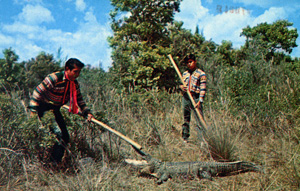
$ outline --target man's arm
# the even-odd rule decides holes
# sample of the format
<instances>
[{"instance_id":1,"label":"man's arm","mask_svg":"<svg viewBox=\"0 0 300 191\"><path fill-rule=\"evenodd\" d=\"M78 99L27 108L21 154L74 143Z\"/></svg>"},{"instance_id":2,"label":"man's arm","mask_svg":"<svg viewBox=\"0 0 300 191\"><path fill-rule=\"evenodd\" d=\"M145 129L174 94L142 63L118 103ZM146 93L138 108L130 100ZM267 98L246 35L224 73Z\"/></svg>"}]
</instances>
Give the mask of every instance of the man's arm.
<instances>
[{"instance_id":1,"label":"man's arm","mask_svg":"<svg viewBox=\"0 0 300 191\"><path fill-rule=\"evenodd\" d=\"M206 74L202 74L200 77L200 93L199 102L203 102L204 100L204 99L206 92L206 80L207 82Z\"/></svg>"},{"instance_id":2,"label":"man's arm","mask_svg":"<svg viewBox=\"0 0 300 191\"><path fill-rule=\"evenodd\" d=\"M197 108L200 108L200 106L203 102L205 97L206 91L206 80L207 82L206 74L202 74L200 77L200 91L198 104L197 102L195 107Z\"/></svg>"},{"instance_id":3,"label":"man's arm","mask_svg":"<svg viewBox=\"0 0 300 191\"><path fill-rule=\"evenodd\" d=\"M50 75L48 75L35 89L33 92L33 94L30 101L29 106L28 108L32 111L30 112L37 112L37 108L39 107L39 103L42 99L42 97L45 93L46 92L50 90L50 89L54 87L54 82Z\"/></svg>"}]
</instances>

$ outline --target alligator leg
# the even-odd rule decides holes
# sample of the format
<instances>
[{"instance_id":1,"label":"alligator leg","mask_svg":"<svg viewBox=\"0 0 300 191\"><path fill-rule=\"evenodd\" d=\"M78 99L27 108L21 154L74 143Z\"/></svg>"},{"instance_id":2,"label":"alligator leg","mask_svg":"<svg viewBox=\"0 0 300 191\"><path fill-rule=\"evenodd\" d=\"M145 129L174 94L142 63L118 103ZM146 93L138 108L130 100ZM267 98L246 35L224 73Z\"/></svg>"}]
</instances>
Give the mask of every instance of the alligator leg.
<instances>
[{"instance_id":1,"label":"alligator leg","mask_svg":"<svg viewBox=\"0 0 300 191\"><path fill-rule=\"evenodd\" d=\"M207 179L213 181L213 179L211 175L208 171L203 170L199 170L199 174L198 175L199 179Z\"/></svg>"},{"instance_id":2,"label":"alligator leg","mask_svg":"<svg viewBox=\"0 0 300 191\"><path fill-rule=\"evenodd\" d=\"M169 174L167 173L163 173L160 177L156 183L159 185L168 180L169 178Z\"/></svg>"}]
</instances>

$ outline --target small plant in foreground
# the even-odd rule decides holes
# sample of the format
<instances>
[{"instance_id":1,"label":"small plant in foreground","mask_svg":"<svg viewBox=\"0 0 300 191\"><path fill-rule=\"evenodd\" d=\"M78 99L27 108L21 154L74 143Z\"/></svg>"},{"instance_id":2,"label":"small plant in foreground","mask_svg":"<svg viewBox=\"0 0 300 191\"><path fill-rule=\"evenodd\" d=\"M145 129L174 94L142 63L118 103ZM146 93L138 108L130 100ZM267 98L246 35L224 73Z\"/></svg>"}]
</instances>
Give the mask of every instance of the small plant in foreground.
<instances>
[{"instance_id":1,"label":"small plant in foreground","mask_svg":"<svg viewBox=\"0 0 300 191\"><path fill-rule=\"evenodd\" d=\"M236 150L235 141L238 138L231 134L229 129L227 128L223 128L215 127L210 129L209 129L206 134L206 140L209 147L210 152L213 159L219 161L223 161L227 162L236 160Z\"/></svg>"}]
</instances>

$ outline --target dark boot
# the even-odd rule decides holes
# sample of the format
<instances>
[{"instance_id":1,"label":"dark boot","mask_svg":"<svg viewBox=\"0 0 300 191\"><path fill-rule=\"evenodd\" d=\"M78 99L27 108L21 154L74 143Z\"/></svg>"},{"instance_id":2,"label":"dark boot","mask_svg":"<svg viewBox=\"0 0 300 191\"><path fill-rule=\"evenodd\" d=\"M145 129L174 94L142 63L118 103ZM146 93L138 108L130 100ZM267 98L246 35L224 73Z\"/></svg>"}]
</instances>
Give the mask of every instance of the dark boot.
<instances>
[{"instance_id":1,"label":"dark boot","mask_svg":"<svg viewBox=\"0 0 300 191\"><path fill-rule=\"evenodd\" d=\"M52 152L50 158L51 162L53 162L57 164L59 164L61 162L64 155L64 153L65 149L63 145L57 142L57 144L56 142L52 149Z\"/></svg>"},{"instance_id":2,"label":"dark boot","mask_svg":"<svg viewBox=\"0 0 300 191\"><path fill-rule=\"evenodd\" d=\"M185 123L182 125L182 138L187 141L190 136L190 131L189 124Z\"/></svg>"}]
</instances>

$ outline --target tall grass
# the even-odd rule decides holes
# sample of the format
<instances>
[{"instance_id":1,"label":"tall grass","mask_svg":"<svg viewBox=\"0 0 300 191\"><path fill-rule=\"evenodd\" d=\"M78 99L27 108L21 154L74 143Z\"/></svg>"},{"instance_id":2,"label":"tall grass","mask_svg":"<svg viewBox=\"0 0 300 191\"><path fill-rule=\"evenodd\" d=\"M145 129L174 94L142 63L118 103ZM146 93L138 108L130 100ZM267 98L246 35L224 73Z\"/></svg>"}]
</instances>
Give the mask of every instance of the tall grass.
<instances>
[{"instance_id":1,"label":"tall grass","mask_svg":"<svg viewBox=\"0 0 300 191\"><path fill-rule=\"evenodd\" d=\"M81 118L63 111L71 137L71 142L64 159L63 166L57 170L47 166L47 161L38 156L37 149L47 157L47 133L37 133L40 126L35 126L35 122L28 119L28 113L24 113L24 107L19 97L9 97L5 94L0 96L1 111L0 166L0 190L7 190L297 190L300 184L299 167L299 127L286 128L286 120L285 115L279 116L277 127L282 131L261 131L265 133L252 131L251 122L243 113L233 116L225 110L223 106L211 108L209 104L205 102L204 109L205 119L210 129L207 140L208 146L201 146L194 118L192 118L190 143L186 144L181 139L181 124L183 124L180 94L155 91L150 91L142 95L137 94L123 95L117 94L114 89L109 89L101 95L95 91L92 97L87 96L87 102L92 109L97 119L103 121L113 128L121 132L142 145L144 151L163 161L209 161L213 160L226 161L241 160L250 161L265 167L265 173L248 173L230 177L216 178L214 182L205 180L175 178L161 185L156 185L154 179L138 176L138 170L124 163L123 158L142 159L126 142L98 126L87 122ZM87 158L91 159L84 164L80 161Z\"/></svg>"}]
</instances>

